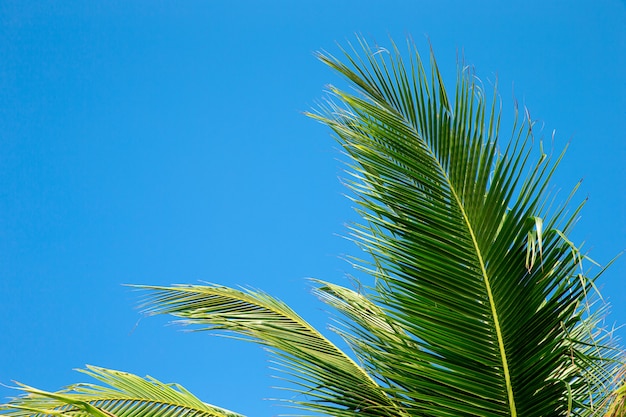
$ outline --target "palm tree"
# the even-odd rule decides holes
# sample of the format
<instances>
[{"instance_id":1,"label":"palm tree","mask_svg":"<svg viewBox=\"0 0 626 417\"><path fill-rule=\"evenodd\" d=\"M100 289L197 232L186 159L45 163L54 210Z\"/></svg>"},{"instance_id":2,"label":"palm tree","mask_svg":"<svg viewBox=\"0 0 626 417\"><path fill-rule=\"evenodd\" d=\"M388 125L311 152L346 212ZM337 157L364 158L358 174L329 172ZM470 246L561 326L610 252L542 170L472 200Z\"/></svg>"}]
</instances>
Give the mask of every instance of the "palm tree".
<instances>
[{"instance_id":1,"label":"palm tree","mask_svg":"<svg viewBox=\"0 0 626 417\"><path fill-rule=\"evenodd\" d=\"M516 121L509 141L499 140L500 115L496 92L490 100L472 71L460 65L454 94L448 94L432 53L428 66L409 41L410 60L404 61L397 47L373 48L359 38L359 48L344 49L342 61L324 52L318 58L352 83L353 93L331 87L331 98L310 116L332 128L350 162L347 184L363 222L351 226L349 233L365 254L353 264L373 278L373 284L358 291L327 282L315 281L314 294L341 314L342 324L333 328L352 349L347 354L285 304L265 293L213 285L145 286L144 310L149 314L169 314L203 330L219 331L259 343L270 351L288 383L286 388L297 393L284 403L302 412L344 417L361 416L411 417L416 416L593 416L616 411L624 397L616 375L622 361L608 334L599 325L604 310L595 297L594 278L583 274L584 255L567 237L581 206L554 205L547 185L562 155L554 157L534 148L533 123L526 113ZM24 395L3 406L5 416L181 417L234 416L238 414L204 403L180 386L103 368L89 367L83 371L101 384L78 384L52 394L21 384Z\"/></svg>"}]
</instances>

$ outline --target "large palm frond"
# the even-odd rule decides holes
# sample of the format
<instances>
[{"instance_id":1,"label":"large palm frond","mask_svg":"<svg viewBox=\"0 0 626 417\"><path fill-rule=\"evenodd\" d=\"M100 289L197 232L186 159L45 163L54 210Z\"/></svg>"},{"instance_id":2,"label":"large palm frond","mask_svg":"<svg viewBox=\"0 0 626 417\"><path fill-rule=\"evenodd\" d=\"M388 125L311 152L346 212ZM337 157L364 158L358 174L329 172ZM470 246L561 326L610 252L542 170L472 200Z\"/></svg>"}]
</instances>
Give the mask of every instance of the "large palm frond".
<instances>
[{"instance_id":1,"label":"large palm frond","mask_svg":"<svg viewBox=\"0 0 626 417\"><path fill-rule=\"evenodd\" d=\"M406 65L397 49L370 48L363 40L361 54L354 49L344 54L346 63L329 55L320 55L321 60L349 80L357 90L355 94L331 88L335 100L313 116L332 128L352 162L350 186L364 222L351 228L354 239L370 256L359 265L376 278L374 299L403 331L410 342L375 344L351 343L378 378L389 383L388 394L401 400L414 415L540 416L578 414L587 416L608 392L616 351L601 345L602 337L589 331L597 320L587 302L594 283L581 272L582 254L566 239L580 206L567 215L564 205L550 210L548 183L557 162L542 152L534 158L532 122L528 117L514 127L511 140L503 145L498 140L500 116L493 101L490 106L476 78L466 67L459 70L455 95L450 98L432 56L429 75L416 50L411 51L411 61ZM361 336L368 329L348 311L354 334Z\"/></svg>"}]
</instances>

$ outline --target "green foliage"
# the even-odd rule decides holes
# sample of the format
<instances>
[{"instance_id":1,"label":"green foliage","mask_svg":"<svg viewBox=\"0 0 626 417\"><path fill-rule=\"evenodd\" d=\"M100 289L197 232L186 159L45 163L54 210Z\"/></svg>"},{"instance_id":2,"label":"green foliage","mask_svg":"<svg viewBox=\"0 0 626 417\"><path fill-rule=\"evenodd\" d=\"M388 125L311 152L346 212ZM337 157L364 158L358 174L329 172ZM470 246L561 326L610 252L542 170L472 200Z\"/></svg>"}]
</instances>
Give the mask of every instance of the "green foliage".
<instances>
[{"instance_id":1,"label":"green foliage","mask_svg":"<svg viewBox=\"0 0 626 417\"><path fill-rule=\"evenodd\" d=\"M317 411L326 411L335 415L354 415L344 410L360 410L369 415L387 415L387 410L394 409L394 404L364 370L337 347L283 303L264 293L249 291L242 291L220 286L179 286L175 287L139 287L150 290L145 301L146 312L150 314L170 314L183 319L183 323L199 325L201 329L212 329L243 337L266 346L276 357L278 363L300 386L299 392L306 393L309 400L303 401L295 400L296 404L307 408L311 401L315 402Z\"/></svg>"},{"instance_id":2,"label":"green foliage","mask_svg":"<svg viewBox=\"0 0 626 417\"><path fill-rule=\"evenodd\" d=\"M501 150L498 141L499 114L495 109L495 94L491 107L471 71L460 69L454 97L449 97L433 56L429 77L416 50L406 65L397 50L373 49L363 42L364 58L355 49L346 54L347 65L334 57L321 55L322 60L357 86L356 94L332 89L338 105L332 102L316 117L332 128L352 162L350 183L364 223L352 227L354 240L370 255L371 261L358 263L378 280L373 297L398 326L402 327L411 344L386 344L384 349L354 346L357 356L363 351L371 372L383 367L387 393L403 401L409 409L428 415L584 415L603 398L612 377L612 351L592 334L597 318L588 308L587 297L594 283L582 274L582 256L566 238L579 208L567 217L565 207L549 210L548 182L558 162L541 152L534 161L532 121L526 119L516 124L510 139Z\"/></svg>"},{"instance_id":3,"label":"green foliage","mask_svg":"<svg viewBox=\"0 0 626 417\"><path fill-rule=\"evenodd\" d=\"M568 211L568 205L553 206L548 183L562 155L555 158L534 149L533 122L528 117L516 118L510 137L503 142L499 135L500 118L496 91L490 101L471 69L460 66L453 95L448 94L432 53L428 67L409 43L410 60L404 61L398 48L372 48L362 39L359 47L344 51L342 59L320 53L319 59L348 80L354 92L331 88L332 96L312 117L331 127L349 161L347 184L363 221L350 227L350 235L366 254L354 262L357 268L372 276L376 283L360 293L332 283L316 281L315 295L342 314L342 325L332 329L343 337L353 351L347 355L283 303L264 293L211 286L140 287L147 293L143 304L148 314L170 314L200 330L215 330L263 345L275 356L289 389L299 394L285 403L303 411L339 416L590 416L623 411L623 387L618 389L619 351L599 325L603 312L602 304L593 301L594 279L583 272L584 257L567 236L582 205ZM22 386L27 394L3 406L4 414L11 417L89 415L97 417L189 416L237 416L230 412L204 404L182 388L99 368L85 371L106 385L77 385L53 394Z\"/></svg>"},{"instance_id":4,"label":"green foliage","mask_svg":"<svg viewBox=\"0 0 626 417\"><path fill-rule=\"evenodd\" d=\"M76 384L56 393L46 392L21 384L21 389L28 395L15 399L4 406L5 414L17 417L39 416L71 417L138 417L158 414L161 417L243 417L239 414L206 404L177 384L164 384L151 377L142 378L132 374L91 366L80 371L105 385L85 384Z\"/></svg>"}]
</instances>

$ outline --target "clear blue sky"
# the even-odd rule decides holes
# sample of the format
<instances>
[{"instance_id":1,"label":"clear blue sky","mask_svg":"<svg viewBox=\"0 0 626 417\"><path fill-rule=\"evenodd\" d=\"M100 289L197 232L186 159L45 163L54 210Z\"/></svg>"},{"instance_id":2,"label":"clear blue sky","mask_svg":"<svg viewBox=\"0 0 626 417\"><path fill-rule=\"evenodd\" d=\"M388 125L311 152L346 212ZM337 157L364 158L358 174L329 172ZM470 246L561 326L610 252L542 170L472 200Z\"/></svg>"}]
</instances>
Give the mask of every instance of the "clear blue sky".
<instances>
[{"instance_id":1,"label":"clear blue sky","mask_svg":"<svg viewBox=\"0 0 626 417\"><path fill-rule=\"evenodd\" d=\"M513 93L545 127L546 138L556 129L555 148L572 144L554 185L566 193L579 179L584 179L578 198L590 197L573 237L603 264L626 248L626 8L622 0L548 1L263 1L1 1L0 6L0 331L0 383L16 380L51 390L84 378L71 370L91 363L181 383L204 400L249 415L273 415L282 411L261 398L276 397L265 353L255 346L200 334L182 334L159 318L138 320L137 296L121 283L167 284L206 281L261 288L283 299L320 327L327 322L324 309L308 292L307 276L343 283L351 268L338 257L358 250L340 237L346 222L355 217L338 180L342 168L336 147L327 130L301 114L322 97L325 85L339 80L312 56L319 48L337 52L335 42L353 38L356 32L385 44L389 35L401 42L410 33L425 53L430 39L443 71L454 75L458 50L485 81L499 78L505 119L511 121ZM626 323L626 259L621 259L598 282L606 298L614 304L610 322ZM0 386L0 398L14 394Z\"/></svg>"}]
</instances>

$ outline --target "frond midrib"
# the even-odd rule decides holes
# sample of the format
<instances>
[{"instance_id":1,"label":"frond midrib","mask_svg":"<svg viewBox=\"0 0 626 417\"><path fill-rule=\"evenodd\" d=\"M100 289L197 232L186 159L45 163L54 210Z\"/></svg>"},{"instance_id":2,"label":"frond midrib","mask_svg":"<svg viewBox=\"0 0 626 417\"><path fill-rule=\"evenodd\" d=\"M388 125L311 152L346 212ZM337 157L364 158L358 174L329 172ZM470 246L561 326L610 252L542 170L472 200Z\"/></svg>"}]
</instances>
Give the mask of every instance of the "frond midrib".
<instances>
[{"instance_id":1,"label":"frond midrib","mask_svg":"<svg viewBox=\"0 0 626 417\"><path fill-rule=\"evenodd\" d=\"M264 303L260 300L244 292L238 291L238 297L228 294L232 299L241 300L245 302L267 310L277 315L282 316L300 326L319 340L322 341L337 354L347 361L355 370L358 370L361 375L365 377L371 386L379 387L377 383L353 360L340 349L331 342L307 322L294 312L294 314L289 314L291 310L280 309L270 303ZM167 287L150 287L148 288L160 290L171 290ZM177 287L176 290L180 290L188 292L188 287ZM224 297L227 296L219 291L214 291L215 294ZM213 291L207 291L208 294ZM204 288L205 292L208 288Z\"/></svg>"},{"instance_id":2,"label":"frond midrib","mask_svg":"<svg viewBox=\"0 0 626 417\"><path fill-rule=\"evenodd\" d=\"M517 412L510 373L506 353L503 334L494 297L491 286L489 275L486 268L486 264L473 227L461 198L449 176L447 171L436 156L433 149L430 145L426 145L427 151L438 169L445 179L455 202L459 209L461 216L469 234L475 254L480 266L480 271L489 303L495 332L498 344L507 394L509 409L511 417L517 417ZM416 137L421 137L416 126L409 120L407 120L401 110L391 106L389 107L379 102L378 103L401 119L405 126L412 130Z\"/></svg>"},{"instance_id":3,"label":"frond midrib","mask_svg":"<svg viewBox=\"0 0 626 417\"><path fill-rule=\"evenodd\" d=\"M472 244L478 261L480 266L480 271L482 276L490 307L499 348L506 388L511 417L516 417L517 413L511 379L504 342L502 331L488 273L486 267L485 261L483 258L482 251L478 243L474 229L460 197L457 191L449 177L447 172L433 153L432 149L428 147L432 157L448 184L450 191L459 210L471 239Z\"/></svg>"}]
</instances>

